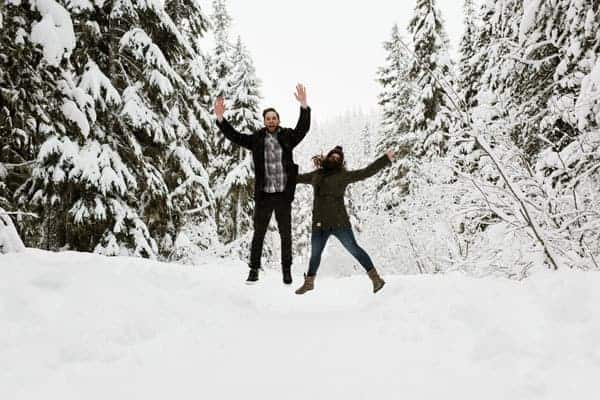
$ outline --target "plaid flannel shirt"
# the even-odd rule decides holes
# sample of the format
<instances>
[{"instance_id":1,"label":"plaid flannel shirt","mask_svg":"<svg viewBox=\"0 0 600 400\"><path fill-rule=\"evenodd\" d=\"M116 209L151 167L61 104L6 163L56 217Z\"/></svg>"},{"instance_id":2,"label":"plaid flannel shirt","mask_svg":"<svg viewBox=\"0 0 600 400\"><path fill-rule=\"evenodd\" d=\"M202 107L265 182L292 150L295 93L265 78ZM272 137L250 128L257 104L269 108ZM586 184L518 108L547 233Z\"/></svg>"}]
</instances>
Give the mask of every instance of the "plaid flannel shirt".
<instances>
[{"instance_id":1,"label":"plaid flannel shirt","mask_svg":"<svg viewBox=\"0 0 600 400\"><path fill-rule=\"evenodd\" d=\"M286 175L283 168L282 159L282 151L281 146L277 139L278 132L273 133L267 133L265 139L265 180L264 191L268 193L275 193L284 191L286 184Z\"/></svg>"}]
</instances>

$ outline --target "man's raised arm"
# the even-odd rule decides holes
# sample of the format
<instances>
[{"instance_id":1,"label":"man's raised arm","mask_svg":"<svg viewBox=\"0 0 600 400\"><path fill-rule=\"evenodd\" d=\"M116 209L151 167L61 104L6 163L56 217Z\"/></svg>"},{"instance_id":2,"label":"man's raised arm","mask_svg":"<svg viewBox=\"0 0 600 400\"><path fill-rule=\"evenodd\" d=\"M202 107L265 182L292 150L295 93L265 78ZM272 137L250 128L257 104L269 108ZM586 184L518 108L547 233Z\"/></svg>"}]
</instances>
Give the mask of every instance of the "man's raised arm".
<instances>
[{"instance_id":1,"label":"man's raised arm","mask_svg":"<svg viewBox=\"0 0 600 400\"><path fill-rule=\"evenodd\" d=\"M225 107L224 100L222 97L218 97L215 102L214 107L214 111L216 118L216 123L220 130L228 140L239 145L248 149L252 149L252 143L253 137L250 135L242 134L235 129L231 125L224 117Z\"/></svg>"},{"instance_id":2,"label":"man's raised arm","mask_svg":"<svg viewBox=\"0 0 600 400\"><path fill-rule=\"evenodd\" d=\"M311 112L310 108L307 103L306 89L304 85L298 84L296 87L296 91L295 96L301 107L300 115L297 123L295 127L292 132L292 141L293 146L298 145L303 139L306 135L310 128Z\"/></svg>"}]
</instances>

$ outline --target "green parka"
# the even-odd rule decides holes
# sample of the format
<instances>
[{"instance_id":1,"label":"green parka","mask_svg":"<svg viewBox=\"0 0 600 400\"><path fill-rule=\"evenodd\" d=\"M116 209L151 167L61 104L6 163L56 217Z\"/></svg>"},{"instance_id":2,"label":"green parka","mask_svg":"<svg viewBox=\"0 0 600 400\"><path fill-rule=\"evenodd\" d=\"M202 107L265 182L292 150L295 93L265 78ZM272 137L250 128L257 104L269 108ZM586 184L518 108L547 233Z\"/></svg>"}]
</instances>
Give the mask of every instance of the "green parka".
<instances>
[{"instance_id":1,"label":"green parka","mask_svg":"<svg viewBox=\"0 0 600 400\"><path fill-rule=\"evenodd\" d=\"M304 174L297 175L297 184L312 184L314 192L312 226L312 230L347 228L351 227L350 221L344 203L344 196L346 188L349 184L365 179L374 175L379 171L391 163L387 155L383 155L367 167L359 170L347 171L343 169L332 171L327 171L320 169Z\"/></svg>"}]
</instances>

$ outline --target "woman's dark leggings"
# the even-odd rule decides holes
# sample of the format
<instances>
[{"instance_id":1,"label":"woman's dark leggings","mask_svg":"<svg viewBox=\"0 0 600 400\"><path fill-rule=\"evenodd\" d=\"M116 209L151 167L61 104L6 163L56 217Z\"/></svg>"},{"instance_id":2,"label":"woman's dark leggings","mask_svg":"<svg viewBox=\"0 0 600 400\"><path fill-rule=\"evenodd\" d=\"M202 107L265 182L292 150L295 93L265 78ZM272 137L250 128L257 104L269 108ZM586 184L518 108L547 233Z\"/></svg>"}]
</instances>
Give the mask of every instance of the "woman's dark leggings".
<instances>
[{"instance_id":1,"label":"woman's dark leggings","mask_svg":"<svg viewBox=\"0 0 600 400\"><path fill-rule=\"evenodd\" d=\"M311 238L311 256L310 258L308 276L312 276L316 275L321 260L321 256L328 239L331 235L335 236L342 244L359 262L367 272L374 267L372 261L369 256L357 243L351 228L340 228L336 229L325 229L313 230Z\"/></svg>"}]
</instances>

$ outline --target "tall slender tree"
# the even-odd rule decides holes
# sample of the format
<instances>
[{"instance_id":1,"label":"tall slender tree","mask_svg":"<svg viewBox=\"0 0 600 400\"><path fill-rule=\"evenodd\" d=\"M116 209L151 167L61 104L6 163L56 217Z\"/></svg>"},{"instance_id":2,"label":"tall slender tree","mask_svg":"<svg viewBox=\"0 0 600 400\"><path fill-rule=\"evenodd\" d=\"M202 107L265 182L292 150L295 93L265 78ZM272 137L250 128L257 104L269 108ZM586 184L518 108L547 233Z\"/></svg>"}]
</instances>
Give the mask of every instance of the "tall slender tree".
<instances>
[{"instance_id":1,"label":"tall slender tree","mask_svg":"<svg viewBox=\"0 0 600 400\"><path fill-rule=\"evenodd\" d=\"M476 90L474 81L475 77L473 69L473 63L476 50L475 44L476 34L476 17L474 4L474 0L463 0L463 23L464 27L459 46L459 50L460 58L458 66L458 75L457 84L462 101L466 107L471 107L475 101Z\"/></svg>"},{"instance_id":2,"label":"tall slender tree","mask_svg":"<svg viewBox=\"0 0 600 400\"><path fill-rule=\"evenodd\" d=\"M376 153L380 154L389 149L400 149L408 146L415 140L411 132L411 113L414 106L414 88L410 73L411 65L410 61L411 57L399 32L398 25L393 25L390 40L383 43L386 53L386 64L378 70L378 81L382 89L379 95L379 103L382 112L381 133L376 146ZM376 181L376 189L377 197L382 200L383 207L389 207L399 201L402 193L406 191L406 183L404 179L408 165L406 157L402 162L398 163L384 170L378 177Z\"/></svg>"},{"instance_id":3,"label":"tall slender tree","mask_svg":"<svg viewBox=\"0 0 600 400\"><path fill-rule=\"evenodd\" d=\"M416 134L415 152L419 155L441 155L446 153L452 119L447 95L451 90L454 80L451 74L451 63L448 53L448 39L444 29L444 23L440 12L436 5L435 0L417 0L414 15L409 24L409 32L411 33L415 56L410 69L410 76L415 86L415 106L412 115L412 129Z\"/></svg>"},{"instance_id":4,"label":"tall slender tree","mask_svg":"<svg viewBox=\"0 0 600 400\"><path fill-rule=\"evenodd\" d=\"M377 70L377 79L382 89L378 97L378 102L381 108L383 117L382 124L382 140L386 142L384 147L399 142L402 136L406 134L410 127L410 122L409 113L412 107L412 103L413 90L411 80L409 77L410 65L410 57L405 48L397 25L393 25L392 31L390 39L382 44L386 53L386 64Z\"/></svg>"},{"instance_id":5,"label":"tall slender tree","mask_svg":"<svg viewBox=\"0 0 600 400\"><path fill-rule=\"evenodd\" d=\"M227 172L218 192L220 200L220 221L222 225L223 238L226 242L238 239L248 231L251 225L253 205L253 164L251 156L248 150L240 147L234 150L228 161ZM251 59L239 36L234 49L232 79L230 121L240 132L253 132L261 128L262 123L259 117L259 111L260 94L259 90L260 82L256 75L255 69Z\"/></svg>"}]
</instances>

